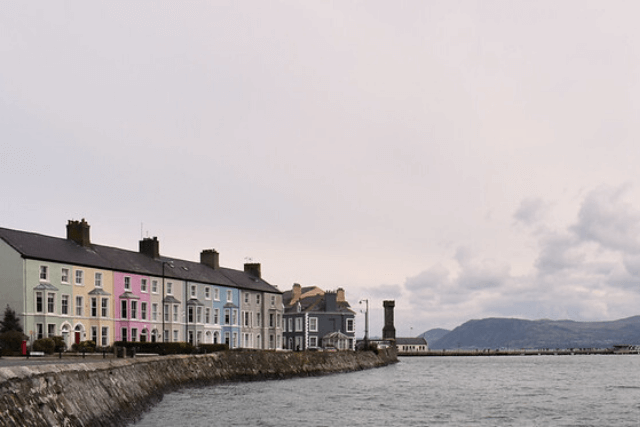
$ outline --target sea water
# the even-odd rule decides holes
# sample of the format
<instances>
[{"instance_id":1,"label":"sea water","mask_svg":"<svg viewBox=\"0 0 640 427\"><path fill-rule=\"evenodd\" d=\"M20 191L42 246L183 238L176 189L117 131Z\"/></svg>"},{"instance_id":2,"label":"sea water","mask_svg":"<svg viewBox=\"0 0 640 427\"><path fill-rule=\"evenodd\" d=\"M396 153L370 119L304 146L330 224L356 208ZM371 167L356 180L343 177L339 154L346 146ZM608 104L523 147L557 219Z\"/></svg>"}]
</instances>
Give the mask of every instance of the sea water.
<instances>
[{"instance_id":1,"label":"sea water","mask_svg":"<svg viewBox=\"0 0 640 427\"><path fill-rule=\"evenodd\" d=\"M233 383L201 388L188 388L165 395L163 400L133 426L332 426L584 426L640 426L640 355L592 355L587 356L505 356L483 357L402 357L397 365L350 373L285 380Z\"/></svg>"}]
</instances>

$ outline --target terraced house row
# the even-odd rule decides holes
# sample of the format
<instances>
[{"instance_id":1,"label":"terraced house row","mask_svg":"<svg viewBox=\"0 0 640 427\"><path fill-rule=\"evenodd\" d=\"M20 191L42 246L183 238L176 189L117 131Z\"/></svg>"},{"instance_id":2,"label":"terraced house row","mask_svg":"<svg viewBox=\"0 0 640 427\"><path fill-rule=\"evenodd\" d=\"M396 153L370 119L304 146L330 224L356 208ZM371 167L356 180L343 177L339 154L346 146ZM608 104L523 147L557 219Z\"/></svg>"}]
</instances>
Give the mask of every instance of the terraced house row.
<instances>
[{"instance_id":1,"label":"terraced house row","mask_svg":"<svg viewBox=\"0 0 640 427\"><path fill-rule=\"evenodd\" d=\"M282 292L262 279L260 263L245 263L243 271L220 267L218 252L210 248L200 253L200 263L161 256L157 237L140 240L138 252L94 244L90 241L90 225L84 220L68 222L66 239L0 227L0 305L3 310L7 304L21 316L25 332L33 340L49 336L62 336L68 346L87 340L94 340L98 346L110 346L116 341L187 341L193 344L208 343L228 343L231 348L282 349L283 306Z\"/></svg>"}]
</instances>

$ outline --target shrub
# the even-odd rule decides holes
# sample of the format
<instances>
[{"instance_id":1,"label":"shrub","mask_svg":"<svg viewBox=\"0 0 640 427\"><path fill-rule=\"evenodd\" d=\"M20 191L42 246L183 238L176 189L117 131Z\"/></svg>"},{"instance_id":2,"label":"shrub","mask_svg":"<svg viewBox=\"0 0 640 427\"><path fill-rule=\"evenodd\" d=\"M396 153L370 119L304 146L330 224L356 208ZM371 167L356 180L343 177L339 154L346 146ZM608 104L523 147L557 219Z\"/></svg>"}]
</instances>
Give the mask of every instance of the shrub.
<instances>
[{"instance_id":1,"label":"shrub","mask_svg":"<svg viewBox=\"0 0 640 427\"><path fill-rule=\"evenodd\" d=\"M93 353L96 351L96 344L94 341L88 340L87 341L83 341L78 344L73 344L72 346L72 350L76 352L80 352Z\"/></svg>"},{"instance_id":2,"label":"shrub","mask_svg":"<svg viewBox=\"0 0 640 427\"><path fill-rule=\"evenodd\" d=\"M53 354L55 350L55 341L51 338L42 338L35 341L32 346L32 351L38 351L43 352L46 354Z\"/></svg>"},{"instance_id":3,"label":"shrub","mask_svg":"<svg viewBox=\"0 0 640 427\"><path fill-rule=\"evenodd\" d=\"M21 332L14 330L0 334L0 354L6 356L22 355L22 342L28 338L28 337Z\"/></svg>"}]
</instances>

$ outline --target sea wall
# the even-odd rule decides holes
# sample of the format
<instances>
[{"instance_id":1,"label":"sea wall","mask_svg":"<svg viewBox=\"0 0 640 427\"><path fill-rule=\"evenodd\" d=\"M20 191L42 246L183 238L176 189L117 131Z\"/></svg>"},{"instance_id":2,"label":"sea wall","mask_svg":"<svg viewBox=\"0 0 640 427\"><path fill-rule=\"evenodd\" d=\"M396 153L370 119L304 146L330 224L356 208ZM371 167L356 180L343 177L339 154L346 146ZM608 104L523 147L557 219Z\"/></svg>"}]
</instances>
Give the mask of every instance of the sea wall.
<instances>
[{"instance_id":1,"label":"sea wall","mask_svg":"<svg viewBox=\"0 0 640 427\"><path fill-rule=\"evenodd\" d=\"M25 427L38 426L123 426L139 417L144 411L162 399L163 393L187 386L213 385L220 382L277 379L361 370L382 366L397 362L395 350L389 349L376 354L371 352L273 352L227 351L208 355L149 357L98 362L11 367L0 368L0 425Z\"/></svg>"}]
</instances>

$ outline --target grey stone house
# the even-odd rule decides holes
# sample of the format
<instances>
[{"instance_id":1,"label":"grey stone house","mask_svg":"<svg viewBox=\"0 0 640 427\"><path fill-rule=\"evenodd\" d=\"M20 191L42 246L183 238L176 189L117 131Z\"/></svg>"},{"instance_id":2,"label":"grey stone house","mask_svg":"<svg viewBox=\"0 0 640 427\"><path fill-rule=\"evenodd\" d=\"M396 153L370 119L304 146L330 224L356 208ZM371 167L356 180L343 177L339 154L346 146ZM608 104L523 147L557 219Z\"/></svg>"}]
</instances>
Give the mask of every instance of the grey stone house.
<instances>
[{"instance_id":1,"label":"grey stone house","mask_svg":"<svg viewBox=\"0 0 640 427\"><path fill-rule=\"evenodd\" d=\"M315 286L303 288L300 284L294 284L291 291L285 291L282 297L284 306L283 349L302 350L327 347L335 348L339 350L355 350L355 314L346 300L344 289L340 288L336 291L325 291Z\"/></svg>"}]
</instances>

